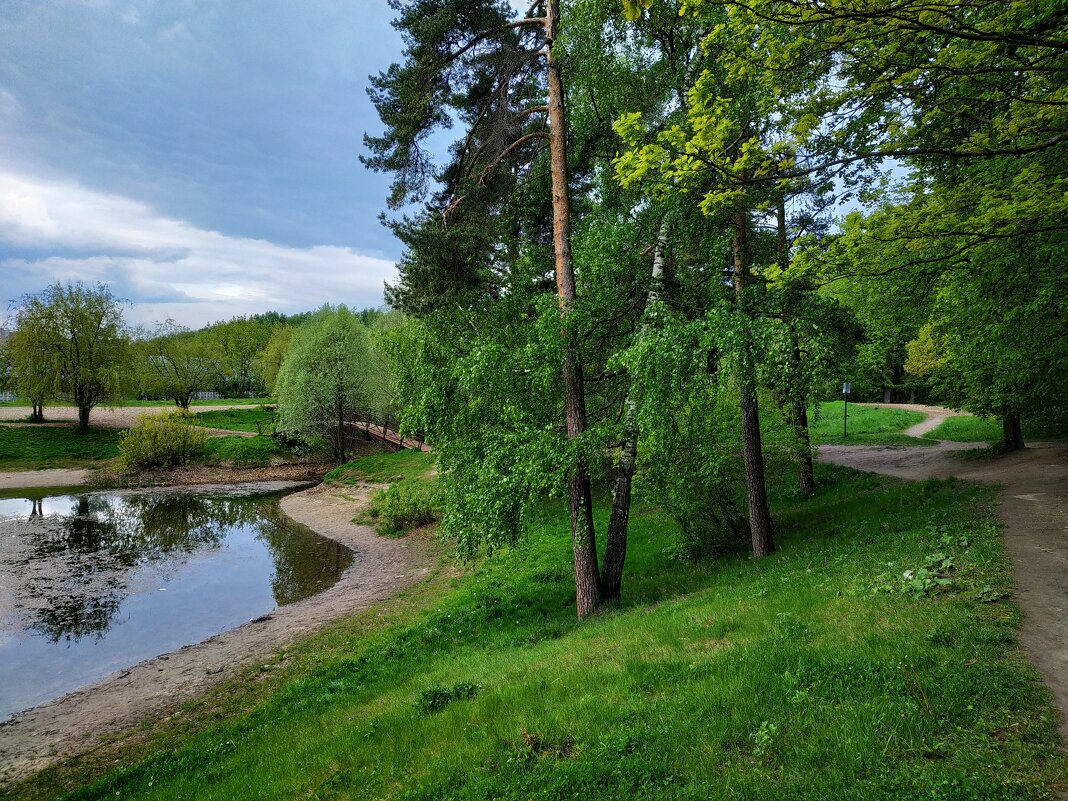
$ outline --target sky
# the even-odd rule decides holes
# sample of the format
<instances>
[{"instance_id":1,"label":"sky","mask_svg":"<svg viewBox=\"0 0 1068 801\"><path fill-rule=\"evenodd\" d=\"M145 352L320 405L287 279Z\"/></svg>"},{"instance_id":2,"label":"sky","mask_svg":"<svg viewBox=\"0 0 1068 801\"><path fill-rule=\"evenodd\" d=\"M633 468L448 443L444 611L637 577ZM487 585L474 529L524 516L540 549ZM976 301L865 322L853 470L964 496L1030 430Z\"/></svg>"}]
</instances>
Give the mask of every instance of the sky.
<instances>
[{"instance_id":1,"label":"sky","mask_svg":"<svg viewBox=\"0 0 1068 801\"><path fill-rule=\"evenodd\" d=\"M148 326L169 318L193 329L216 320L271 310L294 313L334 302L361 308L382 305L384 283L393 279L401 246L377 219L385 206L389 177L366 170L359 162L364 131L379 133L380 123L366 93L368 76L401 59L401 45L386 0L1 0L0 5L0 323L19 299L56 281L106 282L115 295L128 301L127 320Z\"/></svg>"}]
</instances>

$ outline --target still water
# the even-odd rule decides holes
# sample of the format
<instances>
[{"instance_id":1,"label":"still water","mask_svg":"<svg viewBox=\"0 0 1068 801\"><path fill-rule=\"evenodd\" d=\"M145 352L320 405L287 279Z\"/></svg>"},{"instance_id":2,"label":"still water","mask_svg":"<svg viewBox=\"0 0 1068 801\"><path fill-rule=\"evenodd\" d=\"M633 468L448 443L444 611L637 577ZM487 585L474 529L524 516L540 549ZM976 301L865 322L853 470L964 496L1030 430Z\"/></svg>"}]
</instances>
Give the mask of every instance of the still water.
<instances>
[{"instance_id":1,"label":"still water","mask_svg":"<svg viewBox=\"0 0 1068 801\"><path fill-rule=\"evenodd\" d=\"M166 492L96 493L0 498L0 719L91 683L119 669L202 640L332 586L354 559L351 550L282 519L278 509L279 492L265 493L251 485L226 493Z\"/></svg>"}]
</instances>

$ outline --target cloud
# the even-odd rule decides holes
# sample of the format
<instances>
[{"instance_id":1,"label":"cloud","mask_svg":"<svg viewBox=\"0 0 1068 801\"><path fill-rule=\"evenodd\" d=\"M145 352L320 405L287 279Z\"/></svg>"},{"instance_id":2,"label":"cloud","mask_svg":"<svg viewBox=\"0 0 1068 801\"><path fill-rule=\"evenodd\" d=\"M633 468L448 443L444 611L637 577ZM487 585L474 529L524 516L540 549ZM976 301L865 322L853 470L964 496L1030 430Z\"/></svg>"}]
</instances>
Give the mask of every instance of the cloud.
<instances>
[{"instance_id":1,"label":"cloud","mask_svg":"<svg viewBox=\"0 0 1068 801\"><path fill-rule=\"evenodd\" d=\"M259 239L230 236L158 214L149 206L122 196L98 192L70 182L49 180L0 171L0 244L0 265L5 296L38 291L51 281L105 281L133 303L129 316L133 322L147 323L171 317L191 327L236 315L275 310L294 313L329 303L345 303L357 307L381 305L383 282L396 278L395 262L346 247L327 245L299 248Z\"/></svg>"}]
</instances>

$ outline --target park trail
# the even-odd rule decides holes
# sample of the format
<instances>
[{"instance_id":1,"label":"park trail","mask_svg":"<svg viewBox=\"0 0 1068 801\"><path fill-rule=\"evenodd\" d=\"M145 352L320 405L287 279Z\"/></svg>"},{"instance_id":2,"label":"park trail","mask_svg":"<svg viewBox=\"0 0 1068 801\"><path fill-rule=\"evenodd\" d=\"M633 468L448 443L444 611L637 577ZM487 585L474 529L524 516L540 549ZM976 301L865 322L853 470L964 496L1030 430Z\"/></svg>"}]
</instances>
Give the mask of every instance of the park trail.
<instances>
[{"instance_id":1,"label":"park trail","mask_svg":"<svg viewBox=\"0 0 1068 801\"><path fill-rule=\"evenodd\" d=\"M1068 550L1068 443L1029 443L1024 451L976 460L963 460L953 452L975 448L982 443L941 442L929 447L904 446L826 445L819 447L819 460L863 470L911 480L956 477L962 480L999 486L997 517L1004 526L1004 538L1011 561L1017 603L1023 615L1019 633L1020 645L1053 693L1061 737L1068 742ZM946 409L912 404L871 404L877 406L905 409L929 414L928 418L904 432L911 436L920 436L934 429L944 419L957 413Z\"/></svg>"}]
</instances>

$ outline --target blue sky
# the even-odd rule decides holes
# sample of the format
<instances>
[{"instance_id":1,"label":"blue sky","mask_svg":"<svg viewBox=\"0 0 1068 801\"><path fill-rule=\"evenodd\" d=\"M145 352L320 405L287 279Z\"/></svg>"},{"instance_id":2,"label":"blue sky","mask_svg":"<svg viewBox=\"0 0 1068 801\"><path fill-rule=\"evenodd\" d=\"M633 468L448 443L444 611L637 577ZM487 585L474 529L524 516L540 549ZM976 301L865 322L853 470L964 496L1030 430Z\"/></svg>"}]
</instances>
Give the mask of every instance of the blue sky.
<instances>
[{"instance_id":1,"label":"blue sky","mask_svg":"<svg viewBox=\"0 0 1068 801\"><path fill-rule=\"evenodd\" d=\"M0 301L6 314L10 302L55 280L105 281L132 303L127 316L132 322L150 324L170 317L188 326L270 309L293 313L331 302L361 307L381 304L383 282L392 278L400 247L376 218L384 206L388 177L368 172L358 161L364 130L378 131L378 119L366 96L367 76L400 59L402 46L383 0L5 0L0 3Z\"/></svg>"}]
</instances>

